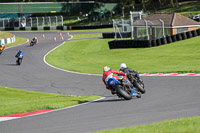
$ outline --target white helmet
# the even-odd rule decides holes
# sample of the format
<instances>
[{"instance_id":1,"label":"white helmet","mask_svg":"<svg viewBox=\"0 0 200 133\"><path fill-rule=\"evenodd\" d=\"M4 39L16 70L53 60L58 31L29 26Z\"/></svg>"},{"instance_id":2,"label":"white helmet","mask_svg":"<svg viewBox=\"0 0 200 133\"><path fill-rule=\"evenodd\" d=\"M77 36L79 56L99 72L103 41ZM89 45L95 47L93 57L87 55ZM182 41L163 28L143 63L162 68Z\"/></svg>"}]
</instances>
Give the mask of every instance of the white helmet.
<instances>
[{"instance_id":1,"label":"white helmet","mask_svg":"<svg viewBox=\"0 0 200 133\"><path fill-rule=\"evenodd\" d=\"M121 63L120 66L120 70L122 68L126 68L127 67L125 63Z\"/></svg>"}]
</instances>

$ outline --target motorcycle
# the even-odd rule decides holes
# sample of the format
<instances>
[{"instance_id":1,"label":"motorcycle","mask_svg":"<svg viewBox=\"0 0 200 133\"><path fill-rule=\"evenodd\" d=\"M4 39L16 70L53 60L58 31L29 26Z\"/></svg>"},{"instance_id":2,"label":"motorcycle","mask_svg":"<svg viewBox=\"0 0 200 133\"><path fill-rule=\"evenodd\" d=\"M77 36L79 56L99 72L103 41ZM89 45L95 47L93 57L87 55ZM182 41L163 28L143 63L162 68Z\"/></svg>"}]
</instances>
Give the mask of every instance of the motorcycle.
<instances>
[{"instance_id":1,"label":"motorcycle","mask_svg":"<svg viewBox=\"0 0 200 133\"><path fill-rule=\"evenodd\" d=\"M21 65L23 57L21 56L23 55L16 56L17 59L16 62L17 65Z\"/></svg>"},{"instance_id":2,"label":"motorcycle","mask_svg":"<svg viewBox=\"0 0 200 133\"><path fill-rule=\"evenodd\" d=\"M5 48L5 46L1 46L3 47L0 47L0 56L2 53Z\"/></svg>"},{"instance_id":3,"label":"motorcycle","mask_svg":"<svg viewBox=\"0 0 200 133\"><path fill-rule=\"evenodd\" d=\"M31 39L30 46L34 46L36 43L36 42L32 40Z\"/></svg>"},{"instance_id":4,"label":"motorcycle","mask_svg":"<svg viewBox=\"0 0 200 133\"><path fill-rule=\"evenodd\" d=\"M134 88L130 81L127 79L123 79L123 76L119 76L119 79L111 78L107 81L108 85L112 87L111 90L112 88L115 92L116 91L117 96L120 98L124 98L125 100L129 100L133 98L131 97L133 97L131 92L132 92ZM135 90L136 92L136 96L134 97L141 98L141 93L136 90Z\"/></svg>"},{"instance_id":5,"label":"motorcycle","mask_svg":"<svg viewBox=\"0 0 200 133\"><path fill-rule=\"evenodd\" d=\"M144 83L139 77L135 76L132 74L128 74L127 77L129 80L134 86L135 87L137 88L135 89L143 94L147 91L144 89Z\"/></svg>"}]
</instances>

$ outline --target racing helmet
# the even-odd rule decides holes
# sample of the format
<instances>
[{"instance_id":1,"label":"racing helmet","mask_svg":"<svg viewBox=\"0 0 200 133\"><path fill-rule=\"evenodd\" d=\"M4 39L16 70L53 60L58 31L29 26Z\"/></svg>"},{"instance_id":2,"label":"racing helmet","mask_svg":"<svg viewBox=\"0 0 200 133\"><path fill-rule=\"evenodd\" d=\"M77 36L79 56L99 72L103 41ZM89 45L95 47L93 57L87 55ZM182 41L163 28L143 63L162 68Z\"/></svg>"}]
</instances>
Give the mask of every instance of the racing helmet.
<instances>
[{"instance_id":1,"label":"racing helmet","mask_svg":"<svg viewBox=\"0 0 200 133\"><path fill-rule=\"evenodd\" d=\"M34 38L37 39L37 37Z\"/></svg>"},{"instance_id":2,"label":"racing helmet","mask_svg":"<svg viewBox=\"0 0 200 133\"><path fill-rule=\"evenodd\" d=\"M126 68L127 67L125 63L121 63L120 66L120 70L122 68Z\"/></svg>"},{"instance_id":3,"label":"racing helmet","mask_svg":"<svg viewBox=\"0 0 200 133\"><path fill-rule=\"evenodd\" d=\"M104 66L103 71L104 72L105 71L109 71L111 69L107 66Z\"/></svg>"},{"instance_id":4,"label":"racing helmet","mask_svg":"<svg viewBox=\"0 0 200 133\"><path fill-rule=\"evenodd\" d=\"M19 52L22 52L22 50L19 50Z\"/></svg>"}]
</instances>

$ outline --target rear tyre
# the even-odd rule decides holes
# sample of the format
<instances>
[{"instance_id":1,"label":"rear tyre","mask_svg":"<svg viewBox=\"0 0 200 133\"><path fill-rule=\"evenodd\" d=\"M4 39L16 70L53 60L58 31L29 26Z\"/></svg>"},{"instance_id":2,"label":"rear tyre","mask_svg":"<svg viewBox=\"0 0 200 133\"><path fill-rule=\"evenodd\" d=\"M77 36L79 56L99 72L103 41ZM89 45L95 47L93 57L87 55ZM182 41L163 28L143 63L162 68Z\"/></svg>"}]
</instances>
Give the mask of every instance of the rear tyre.
<instances>
[{"instance_id":1,"label":"rear tyre","mask_svg":"<svg viewBox=\"0 0 200 133\"><path fill-rule=\"evenodd\" d=\"M129 100L133 98L131 97L133 96L129 95L125 90L124 91L120 85L117 85L115 88L118 95L119 95L125 99L125 100Z\"/></svg>"},{"instance_id":2,"label":"rear tyre","mask_svg":"<svg viewBox=\"0 0 200 133\"><path fill-rule=\"evenodd\" d=\"M134 82L133 84L138 90L139 91L143 94L147 91L137 82Z\"/></svg>"}]
</instances>

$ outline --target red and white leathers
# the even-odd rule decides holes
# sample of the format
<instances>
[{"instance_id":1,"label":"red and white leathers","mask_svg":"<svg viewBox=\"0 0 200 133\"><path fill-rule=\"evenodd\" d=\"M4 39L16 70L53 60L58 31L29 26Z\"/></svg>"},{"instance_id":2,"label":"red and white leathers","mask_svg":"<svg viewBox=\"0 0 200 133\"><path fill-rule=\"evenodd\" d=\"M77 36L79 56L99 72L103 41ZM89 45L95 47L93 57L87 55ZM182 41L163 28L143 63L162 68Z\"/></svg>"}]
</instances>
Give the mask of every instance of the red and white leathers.
<instances>
[{"instance_id":1,"label":"red and white leathers","mask_svg":"<svg viewBox=\"0 0 200 133\"><path fill-rule=\"evenodd\" d=\"M119 79L119 76L114 75L112 74L116 74L123 75L123 79L126 79L125 74L124 72L115 70L114 69L110 69L112 70L104 71L102 81L103 79L104 84L105 84L107 89L111 89L111 88L107 83L107 81L111 78Z\"/></svg>"},{"instance_id":2,"label":"red and white leathers","mask_svg":"<svg viewBox=\"0 0 200 133\"><path fill-rule=\"evenodd\" d=\"M4 45L0 45L0 49L2 52L5 48L5 46Z\"/></svg>"}]
</instances>

